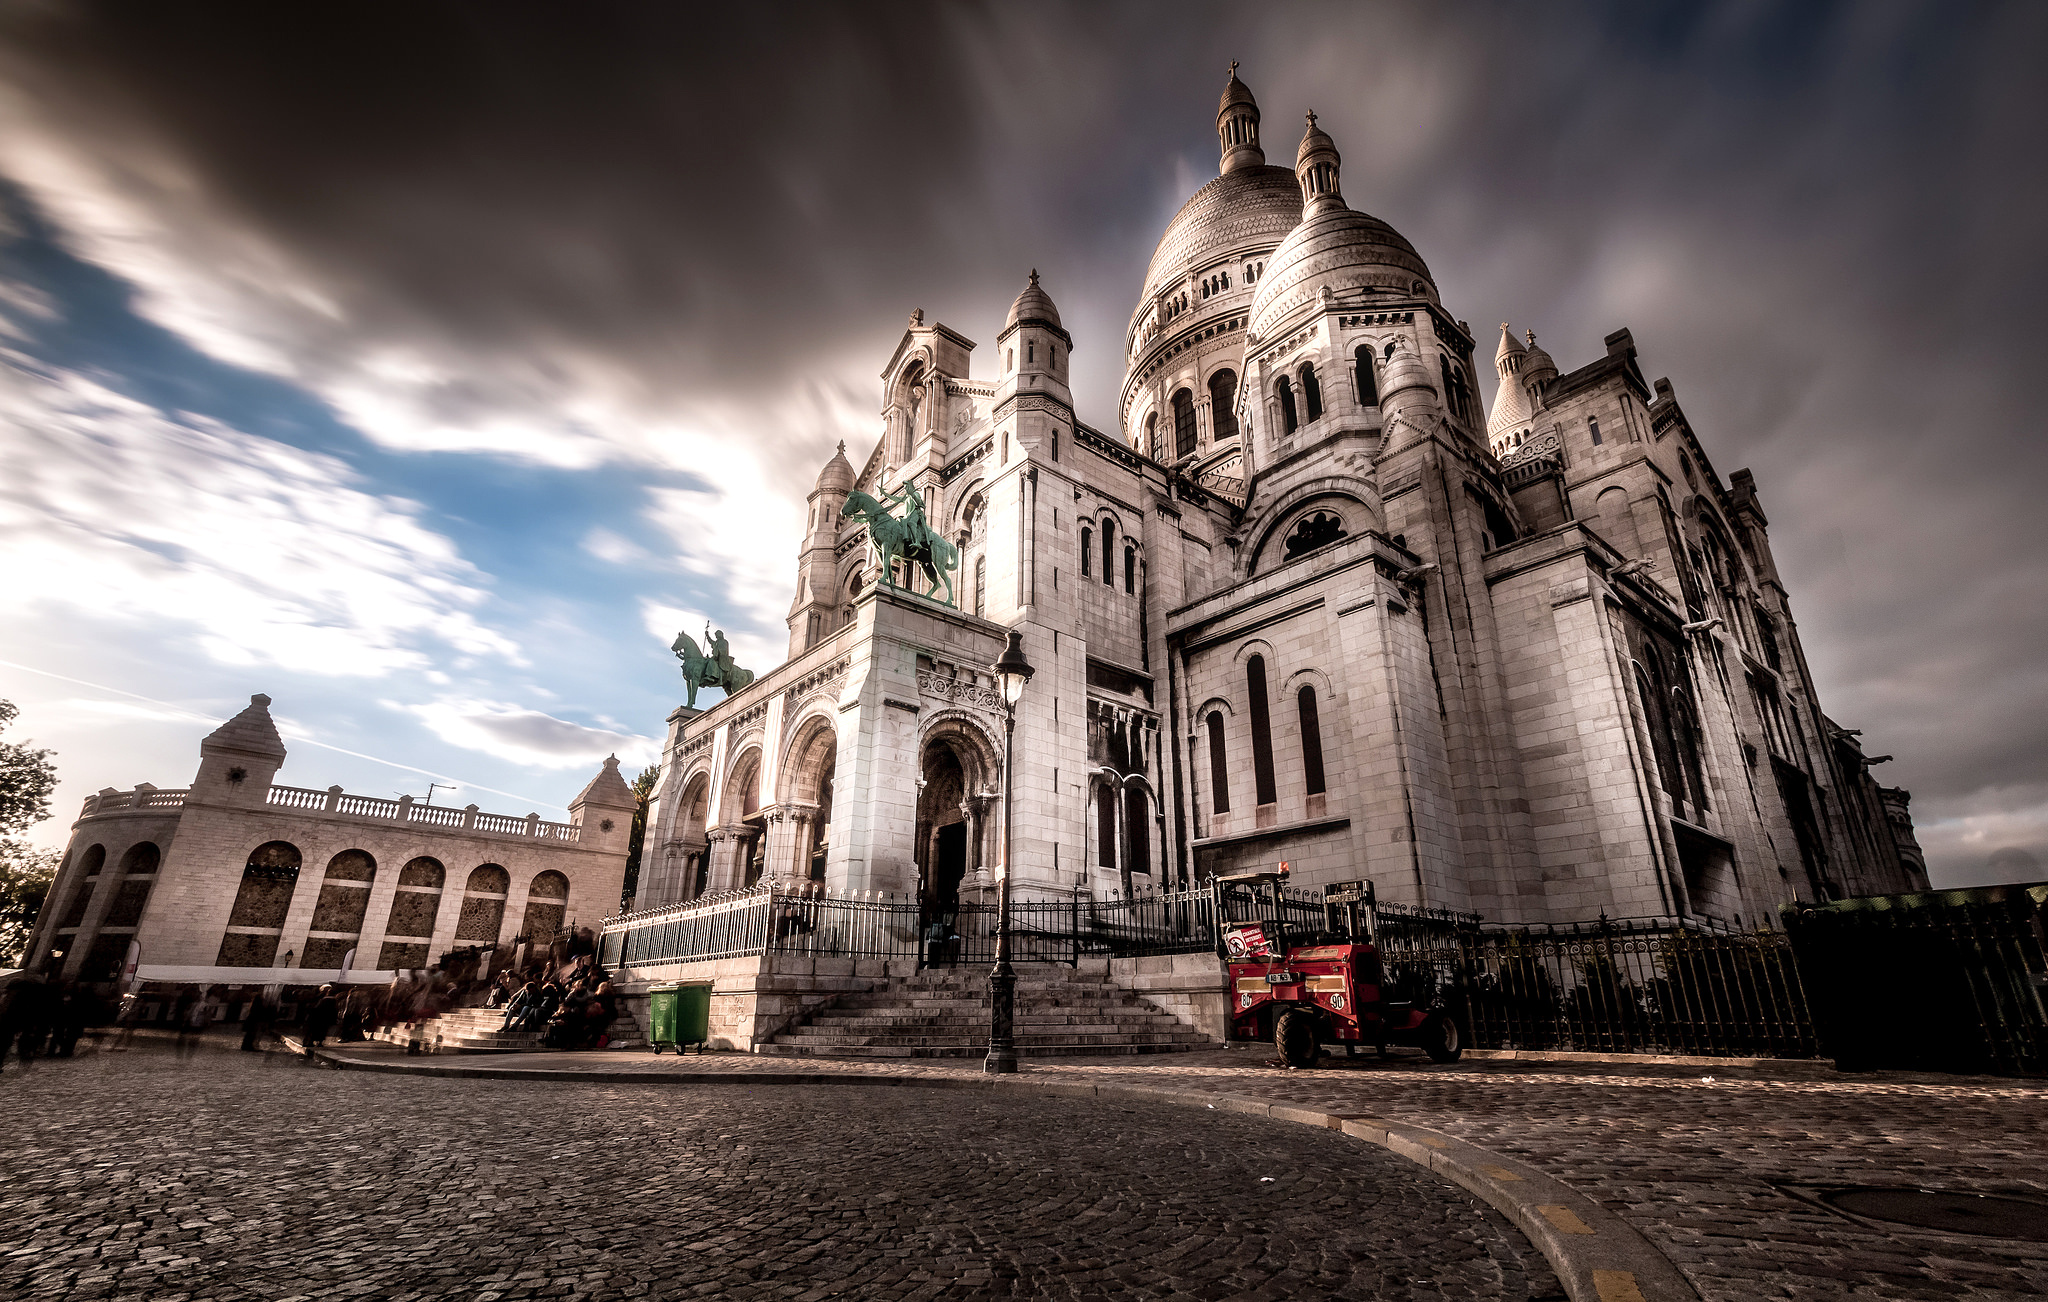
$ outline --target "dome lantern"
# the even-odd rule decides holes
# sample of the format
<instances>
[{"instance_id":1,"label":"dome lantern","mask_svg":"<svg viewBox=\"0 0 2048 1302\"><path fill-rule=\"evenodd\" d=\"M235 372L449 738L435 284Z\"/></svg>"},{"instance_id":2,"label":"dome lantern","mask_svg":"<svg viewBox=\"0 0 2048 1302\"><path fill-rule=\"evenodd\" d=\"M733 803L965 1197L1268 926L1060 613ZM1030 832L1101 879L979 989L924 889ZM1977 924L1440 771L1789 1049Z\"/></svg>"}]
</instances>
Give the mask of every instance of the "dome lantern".
<instances>
[{"instance_id":1,"label":"dome lantern","mask_svg":"<svg viewBox=\"0 0 2048 1302\"><path fill-rule=\"evenodd\" d=\"M1233 60L1230 65L1229 78L1219 104L1216 127L1221 147L1219 172L1226 174L1242 168L1259 167L1265 165L1265 156L1259 142L1258 130L1260 113L1252 93L1236 76L1237 62Z\"/></svg>"},{"instance_id":2,"label":"dome lantern","mask_svg":"<svg viewBox=\"0 0 2048 1302\"><path fill-rule=\"evenodd\" d=\"M1344 207L1339 181L1340 156L1330 136L1316 126L1316 115L1311 111L1306 114L1306 130L1298 150L1295 170L1302 194L1305 218L1325 209Z\"/></svg>"}]
</instances>

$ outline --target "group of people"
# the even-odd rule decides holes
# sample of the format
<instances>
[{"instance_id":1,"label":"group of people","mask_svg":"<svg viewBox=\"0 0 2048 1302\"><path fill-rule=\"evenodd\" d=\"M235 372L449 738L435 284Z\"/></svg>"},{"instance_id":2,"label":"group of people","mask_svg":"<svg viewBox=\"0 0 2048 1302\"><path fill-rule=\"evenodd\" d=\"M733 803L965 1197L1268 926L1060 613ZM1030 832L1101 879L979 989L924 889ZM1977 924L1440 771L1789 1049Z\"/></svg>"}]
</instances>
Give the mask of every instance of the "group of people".
<instances>
[{"instance_id":1,"label":"group of people","mask_svg":"<svg viewBox=\"0 0 2048 1302\"><path fill-rule=\"evenodd\" d=\"M37 1057L70 1057L87 1024L99 1020L99 1003L94 995L70 982L48 982L35 973L24 973L9 983L0 995L0 1066L12 1050L24 1064Z\"/></svg>"},{"instance_id":2,"label":"group of people","mask_svg":"<svg viewBox=\"0 0 2048 1302\"><path fill-rule=\"evenodd\" d=\"M618 1016L618 996L610 980L598 980L593 989L591 976L573 976L565 986L552 977L529 979L515 988L507 981L494 989L490 1006L506 1008L501 1027L506 1032L544 1031L543 1044L556 1049L604 1048L609 1041L609 1029Z\"/></svg>"}]
</instances>

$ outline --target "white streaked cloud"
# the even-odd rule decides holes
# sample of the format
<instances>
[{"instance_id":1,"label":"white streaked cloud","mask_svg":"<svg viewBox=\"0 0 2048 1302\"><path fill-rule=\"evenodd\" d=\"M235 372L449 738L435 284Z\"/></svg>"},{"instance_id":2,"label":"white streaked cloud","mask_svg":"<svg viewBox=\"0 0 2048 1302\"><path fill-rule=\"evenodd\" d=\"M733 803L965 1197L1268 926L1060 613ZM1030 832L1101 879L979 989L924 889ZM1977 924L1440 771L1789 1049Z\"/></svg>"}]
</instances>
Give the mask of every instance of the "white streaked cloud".
<instances>
[{"instance_id":1,"label":"white streaked cloud","mask_svg":"<svg viewBox=\"0 0 2048 1302\"><path fill-rule=\"evenodd\" d=\"M445 698L428 703L393 706L418 717L434 734L450 744L498 756L515 763L548 768L581 768L597 766L608 755L617 754L625 766L652 764L659 758L659 740L623 731L587 726L519 705L469 698Z\"/></svg>"},{"instance_id":2,"label":"white streaked cloud","mask_svg":"<svg viewBox=\"0 0 2048 1302\"><path fill-rule=\"evenodd\" d=\"M0 354L0 564L16 609L124 618L172 646L183 641L224 665L279 665L327 676L375 676L449 657L519 662L519 649L474 614L488 598L481 575L446 538L420 524L414 503L365 491L354 471L336 459L295 449L190 414L167 414L76 373L41 368L14 354Z\"/></svg>"}]
</instances>

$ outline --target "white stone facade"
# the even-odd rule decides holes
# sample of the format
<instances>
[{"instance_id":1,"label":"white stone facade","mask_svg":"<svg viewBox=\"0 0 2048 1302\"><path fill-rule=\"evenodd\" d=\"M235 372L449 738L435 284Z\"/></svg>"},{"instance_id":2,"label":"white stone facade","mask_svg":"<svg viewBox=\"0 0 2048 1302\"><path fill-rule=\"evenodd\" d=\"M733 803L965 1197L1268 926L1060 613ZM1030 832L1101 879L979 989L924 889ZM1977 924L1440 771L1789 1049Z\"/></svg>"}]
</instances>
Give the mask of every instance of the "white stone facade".
<instances>
[{"instance_id":1,"label":"white stone facade","mask_svg":"<svg viewBox=\"0 0 2048 1302\"><path fill-rule=\"evenodd\" d=\"M1127 335L1117 437L1078 422L1066 377L1073 344L1035 271L997 339L993 379L969 376L970 340L916 313L882 375L881 437L861 469L835 455L812 492L786 663L710 709L672 714L637 906L652 908L769 879L920 897L936 912L988 885L1001 858L1003 718L987 670L1015 628L1037 672L1016 715L1014 868L1024 896L1181 886L1214 872L1286 861L1304 884L1368 876L1386 898L1523 923L1676 915L1761 923L1784 901L1924 888L1924 874L1895 833L1906 803L1880 794L1855 740L1820 711L1750 474L1719 478L1667 382L1646 383L1629 331L1609 335L1603 355L1570 373L1507 336L1492 430L1476 392L1473 333L1440 303L1428 265L1406 238L1344 202L1336 145L1310 121L1292 170L1265 166L1252 94L1233 75L1217 115L1223 173L1194 196L1162 237ZM961 553L956 609L888 587L844 502L910 488Z\"/></svg>"},{"instance_id":2,"label":"white stone facade","mask_svg":"<svg viewBox=\"0 0 2048 1302\"><path fill-rule=\"evenodd\" d=\"M31 965L88 983L115 980L131 942L139 944L138 979L212 984L305 983L336 980L351 952L350 981L385 982L399 969L424 969L455 948L498 948L523 936L545 948L564 924L593 925L618 908L635 800L612 758L570 806L570 823L358 796L272 783L286 753L268 713L269 698L258 695L247 709L202 742L200 769L188 789L104 790L85 802L31 943Z\"/></svg>"}]
</instances>

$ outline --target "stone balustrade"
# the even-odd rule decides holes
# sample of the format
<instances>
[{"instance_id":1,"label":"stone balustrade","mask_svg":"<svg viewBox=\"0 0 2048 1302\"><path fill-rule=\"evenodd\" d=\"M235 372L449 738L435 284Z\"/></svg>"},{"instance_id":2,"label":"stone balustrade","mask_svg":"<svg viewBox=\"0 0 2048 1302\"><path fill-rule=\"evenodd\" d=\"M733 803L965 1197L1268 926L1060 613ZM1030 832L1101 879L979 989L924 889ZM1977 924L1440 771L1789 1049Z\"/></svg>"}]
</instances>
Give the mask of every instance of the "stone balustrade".
<instances>
[{"instance_id":1,"label":"stone balustrade","mask_svg":"<svg viewBox=\"0 0 2048 1302\"><path fill-rule=\"evenodd\" d=\"M411 796L389 799L348 794L337 785L321 790L273 784L268 789L265 802L269 807L427 825L458 830L581 843L581 828L574 824L541 820L536 813L521 817L481 812L474 804L461 808L416 803ZM79 820L119 813L147 810L174 810L182 807L190 793L189 789L159 789L143 784L131 791L104 790L84 800Z\"/></svg>"}]
</instances>

